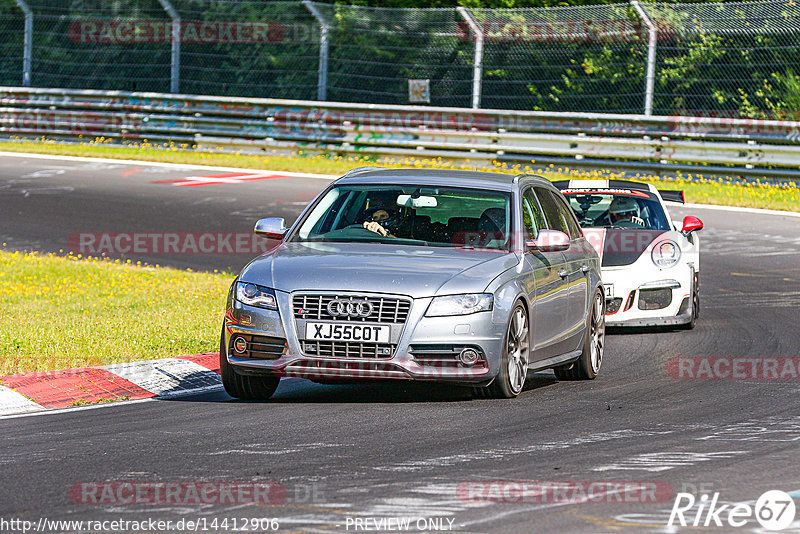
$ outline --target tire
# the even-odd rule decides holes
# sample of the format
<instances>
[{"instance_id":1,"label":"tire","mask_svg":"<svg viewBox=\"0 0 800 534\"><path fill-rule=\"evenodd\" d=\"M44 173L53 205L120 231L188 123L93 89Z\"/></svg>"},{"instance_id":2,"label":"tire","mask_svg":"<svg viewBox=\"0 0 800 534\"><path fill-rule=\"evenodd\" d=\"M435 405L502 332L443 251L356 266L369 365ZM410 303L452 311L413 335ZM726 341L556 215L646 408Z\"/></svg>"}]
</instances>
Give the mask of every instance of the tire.
<instances>
[{"instance_id":1,"label":"tire","mask_svg":"<svg viewBox=\"0 0 800 534\"><path fill-rule=\"evenodd\" d=\"M512 312L507 329L499 373L488 387L482 388L477 388L477 394L482 397L495 398L516 398L523 389L527 372L530 352L529 323L527 310L522 303L517 303Z\"/></svg>"},{"instance_id":2,"label":"tire","mask_svg":"<svg viewBox=\"0 0 800 534\"><path fill-rule=\"evenodd\" d=\"M695 273L694 281L693 302L693 310L695 319L699 319L700 307L700 298L699 291L700 287L699 278L699 274Z\"/></svg>"},{"instance_id":3,"label":"tire","mask_svg":"<svg viewBox=\"0 0 800 534\"><path fill-rule=\"evenodd\" d=\"M699 317L700 304L699 289L699 278L697 274L695 274L693 282L692 297L692 313L690 322L681 325L681 328L685 330L691 330L695 328L697 320Z\"/></svg>"},{"instance_id":4,"label":"tire","mask_svg":"<svg viewBox=\"0 0 800 534\"><path fill-rule=\"evenodd\" d=\"M555 376L560 380L594 380L598 374L602 363L605 343L605 302L602 293L598 288L593 297L589 322L586 331L586 336L582 352L578 359L570 364L554 368Z\"/></svg>"},{"instance_id":5,"label":"tire","mask_svg":"<svg viewBox=\"0 0 800 534\"><path fill-rule=\"evenodd\" d=\"M234 367L229 364L226 357L227 351L224 334L224 325L223 327L220 343L220 369L224 388L227 394L235 398L250 400L265 400L270 398L274 393L278 386L280 379L279 377L267 377L244 375L237 373Z\"/></svg>"}]
</instances>

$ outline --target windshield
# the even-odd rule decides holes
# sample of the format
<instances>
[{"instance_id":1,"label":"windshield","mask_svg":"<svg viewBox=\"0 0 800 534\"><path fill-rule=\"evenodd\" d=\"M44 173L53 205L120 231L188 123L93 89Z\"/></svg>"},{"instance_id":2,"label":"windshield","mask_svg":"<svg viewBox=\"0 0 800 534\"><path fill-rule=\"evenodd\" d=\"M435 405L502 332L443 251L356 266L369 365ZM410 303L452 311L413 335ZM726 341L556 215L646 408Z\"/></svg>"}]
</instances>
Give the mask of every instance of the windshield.
<instances>
[{"instance_id":1,"label":"windshield","mask_svg":"<svg viewBox=\"0 0 800 534\"><path fill-rule=\"evenodd\" d=\"M643 191L625 190L611 192L602 190L584 190L568 189L562 191L576 215L582 227L631 228L637 229L670 230L665 212L655 196Z\"/></svg>"},{"instance_id":2,"label":"windshield","mask_svg":"<svg viewBox=\"0 0 800 534\"><path fill-rule=\"evenodd\" d=\"M510 193L447 187L415 186L381 186L347 185L334 187L323 197L302 222L292 241L376 242L425 246L482 248L508 250L510 243Z\"/></svg>"}]
</instances>

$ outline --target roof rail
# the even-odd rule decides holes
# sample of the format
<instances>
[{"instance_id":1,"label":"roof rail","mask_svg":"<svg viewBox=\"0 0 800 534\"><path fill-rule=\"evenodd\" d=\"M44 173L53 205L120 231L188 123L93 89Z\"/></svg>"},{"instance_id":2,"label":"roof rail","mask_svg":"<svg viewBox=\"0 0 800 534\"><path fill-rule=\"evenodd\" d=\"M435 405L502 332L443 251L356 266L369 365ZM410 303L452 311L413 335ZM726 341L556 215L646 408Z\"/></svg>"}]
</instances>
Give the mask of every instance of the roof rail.
<instances>
[{"instance_id":1,"label":"roof rail","mask_svg":"<svg viewBox=\"0 0 800 534\"><path fill-rule=\"evenodd\" d=\"M540 178L544 178L541 176L536 174L530 173L522 173L515 175L513 179L513 183L518 183L521 178L527 177Z\"/></svg>"},{"instance_id":2,"label":"roof rail","mask_svg":"<svg viewBox=\"0 0 800 534\"><path fill-rule=\"evenodd\" d=\"M352 169L346 172L341 178L344 178L360 172L368 171L373 170L385 170L387 169L382 167L368 166L363 166L365 167L360 167Z\"/></svg>"}]
</instances>

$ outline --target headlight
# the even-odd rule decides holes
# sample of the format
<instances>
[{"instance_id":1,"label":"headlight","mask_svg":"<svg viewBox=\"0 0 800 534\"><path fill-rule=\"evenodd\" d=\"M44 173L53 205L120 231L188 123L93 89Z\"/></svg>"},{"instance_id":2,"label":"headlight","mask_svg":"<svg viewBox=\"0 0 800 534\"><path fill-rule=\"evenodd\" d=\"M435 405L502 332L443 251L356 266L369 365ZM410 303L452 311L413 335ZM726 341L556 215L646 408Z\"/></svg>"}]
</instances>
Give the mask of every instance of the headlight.
<instances>
[{"instance_id":1,"label":"headlight","mask_svg":"<svg viewBox=\"0 0 800 534\"><path fill-rule=\"evenodd\" d=\"M482 294L466 294L435 297L432 301L426 313L426 316L433 317L443 316L464 315L491 310L493 305L493 295L489 293Z\"/></svg>"},{"instance_id":2,"label":"headlight","mask_svg":"<svg viewBox=\"0 0 800 534\"><path fill-rule=\"evenodd\" d=\"M658 243L653 247L651 255L653 263L658 267L663 268L671 268L679 262L681 255L681 250L678 244L670 240L666 240Z\"/></svg>"},{"instance_id":3,"label":"headlight","mask_svg":"<svg viewBox=\"0 0 800 534\"><path fill-rule=\"evenodd\" d=\"M238 282L236 289L236 300L247 305L270 309L277 310L277 305L275 295L272 289L250 283Z\"/></svg>"}]
</instances>

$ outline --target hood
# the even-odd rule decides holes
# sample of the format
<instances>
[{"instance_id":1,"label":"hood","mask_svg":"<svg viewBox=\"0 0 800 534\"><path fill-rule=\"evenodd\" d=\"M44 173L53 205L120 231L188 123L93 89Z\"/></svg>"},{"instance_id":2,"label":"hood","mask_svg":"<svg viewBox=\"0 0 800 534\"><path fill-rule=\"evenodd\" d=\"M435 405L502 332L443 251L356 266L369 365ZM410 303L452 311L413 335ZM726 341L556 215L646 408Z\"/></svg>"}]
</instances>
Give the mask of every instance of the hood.
<instances>
[{"instance_id":1,"label":"hood","mask_svg":"<svg viewBox=\"0 0 800 534\"><path fill-rule=\"evenodd\" d=\"M285 292L304 290L359 291L402 294L417 298L441 294L483 291L496 276L518 264L518 258L514 253L430 247L416 247L369 243L329 243L283 243L272 251L257 258L245 267L240 274L240 280L267 286Z\"/></svg>"},{"instance_id":2,"label":"hood","mask_svg":"<svg viewBox=\"0 0 800 534\"><path fill-rule=\"evenodd\" d=\"M592 245L600 257L602 267L621 266L633 264L655 239L667 231L661 230L602 228L585 228L584 233L585 237Z\"/></svg>"}]
</instances>

